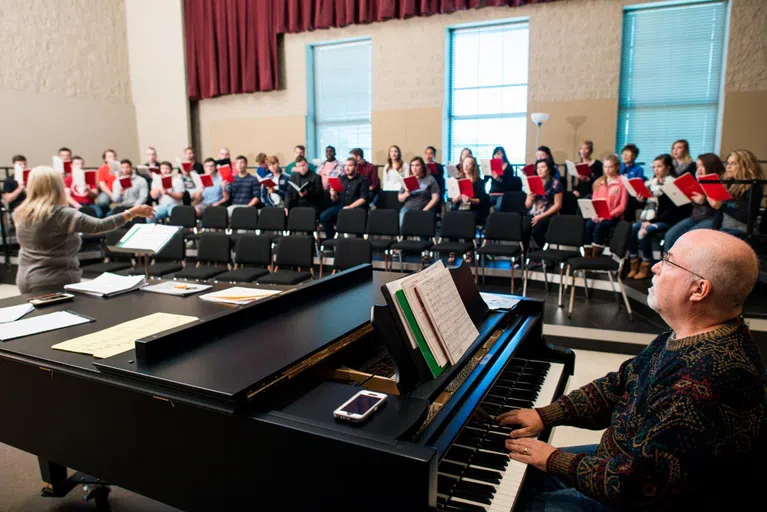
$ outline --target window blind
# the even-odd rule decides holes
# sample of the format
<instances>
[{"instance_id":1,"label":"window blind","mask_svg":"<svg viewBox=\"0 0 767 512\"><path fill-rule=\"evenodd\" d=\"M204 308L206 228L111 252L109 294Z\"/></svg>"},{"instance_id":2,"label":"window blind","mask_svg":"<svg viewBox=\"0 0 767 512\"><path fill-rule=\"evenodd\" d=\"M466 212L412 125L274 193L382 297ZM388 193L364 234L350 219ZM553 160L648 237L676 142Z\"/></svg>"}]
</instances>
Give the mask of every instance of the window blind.
<instances>
[{"instance_id":1,"label":"window blind","mask_svg":"<svg viewBox=\"0 0 767 512\"><path fill-rule=\"evenodd\" d=\"M525 21L502 24L454 29L450 33L450 72L448 144L445 160L457 161L462 148L469 147L478 159L491 158L494 147L503 145L511 162L524 162L527 126L528 69L529 49L529 25Z\"/></svg>"},{"instance_id":2,"label":"window blind","mask_svg":"<svg viewBox=\"0 0 767 512\"><path fill-rule=\"evenodd\" d=\"M649 161L661 153L670 153L673 140L685 139L689 141L692 156L715 151L718 138L717 131L726 25L726 2L702 2L695 4L633 9L624 11L617 142L617 152L627 143L637 144L643 156L639 160Z\"/></svg>"},{"instance_id":3,"label":"window blind","mask_svg":"<svg viewBox=\"0 0 767 512\"><path fill-rule=\"evenodd\" d=\"M313 46L314 132L314 158L324 158L326 146L330 145L336 148L338 159L344 159L353 147L360 147L368 158L371 153L372 141L371 118L371 42L369 40L325 45Z\"/></svg>"}]
</instances>

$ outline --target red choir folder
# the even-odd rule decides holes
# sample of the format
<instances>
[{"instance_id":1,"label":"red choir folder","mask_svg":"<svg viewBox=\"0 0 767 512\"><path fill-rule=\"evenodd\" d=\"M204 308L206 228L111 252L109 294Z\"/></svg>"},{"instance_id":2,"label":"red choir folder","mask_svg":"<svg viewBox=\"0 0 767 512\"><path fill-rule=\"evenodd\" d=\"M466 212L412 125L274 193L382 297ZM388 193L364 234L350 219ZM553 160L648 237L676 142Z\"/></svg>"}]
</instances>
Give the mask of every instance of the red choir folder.
<instances>
[{"instance_id":1,"label":"red choir folder","mask_svg":"<svg viewBox=\"0 0 767 512\"><path fill-rule=\"evenodd\" d=\"M172 176L163 176L161 179L162 186L164 190L172 189L173 186L172 181Z\"/></svg>"},{"instance_id":2,"label":"red choir folder","mask_svg":"<svg viewBox=\"0 0 767 512\"><path fill-rule=\"evenodd\" d=\"M597 216L601 219L610 219L611 217L610 211L606 199L595 199L591 201Z\"/></svg>"},{"instance_id":3,"label":"red choir folder","mask_svg":"<svg viewBox=\"0 0 767 512\"><path fill-rule=\"evenodd\" d=\"M268 188L278 187L272 179L267 177L260 180L260 184Z\"/></svg>"},{"instance_id":4,"label":"red choir folder","mask_svg":"<svg viewBox=\"0 0 767 512\"><path fill-rule=\"evenodd\" d=\"M150 172L156 174L161 174L159 167L149 167Z\"/></svg>"},{"instance_id":5,"label":"red choir folder","mask_svg":"<svg viewBox=\"0 0 767 512\"><path fill-rule=\"evenodd\" d=\"M591 173L591 169L588 165L588 164L583 163L579 163L575 165L575 167L576 171L580 177L590 177Z\"/></svg>"},{"instance_id":6,"label":"red choir folder","mask_svg":"<svg viewBox=\"0 0 767 512\"><path fill-rule=\"evenodd\" d=\"M503 163L503 159L493 158L490 162L491 171L495 173L499 177L504 176Z\"/></svg>"},{"instance_id":7,"label":"red choir folder","mask_svg":"<svg viewBox=\"0 0 767 512\"><path fill-rule=\"evenodd\" d=\"M632 178L628 180L628 181L631 186L636 193L640 198L648 199L652 197L652 193L650 192L642 178Z\"/></svg>"},{"instance_id":8,"label":"red choir folder","mask_svg":"<svg viewBox=\"0 0 767 512\"><path fill-rule=\"evenodd\" d=\"M125 177L127 178L120 178L120 180L119 181L123 190L126 190L132 187L132 183L131 178Z\"/></svg>"},{"instance_id":9,"label":"red choir folder","mask_svg":"<svg viewBox=\"0 0 767 512\"><path fill-rule=\"evenodd\" d=\"M339 177L329 177L328 180L329 184L334 191L338 192L343 192L344 189Z\"/></svg>"},{"instance_id":10,"label":"red choir folder","mask_svg":"<svg viewBox=\"0 0 767 512\"><path fill-rule=\"evenodd\" d=\"M457 181L459 186L459 190L462 195L466 195L469 198L474 198L473 182L469 179L459 179Z\"/></svg>"},{"instance_id":11,"label":"red choir folder","mask_svg":"<svg viewBox=\"0 0 767 512\"><path fill-rule=\"evenodd\" d=\"M200 175L201 182L203 186L203 188L212 187L213 185L213 180L211 176L210 175L202 174L204 175Z\"/></svg>"},{"instance_id":12,"label":"red choir folder","mask_svg":"<svg viewBox=\"0 0 767 512\"><path fill-rule=\"evenodd\" d=\"M97 186L97 175L96 171L85 171L84 176L85 174L85 182L87 186L95 189Z\"/></svg>"},{"instance_id":13,"label":"red choir folder","mask_svg":"<svg viewBox=\"0 0 767 512\"><path fill-rule=\"evenodd\" d=\"M29 179L29 174L31 171L31 169L24 169L23 172L23 183L26 185L28 183Z\"/></svg>"},{"instance_id":14,"label":"red choir folder","mask_svg":"<svg viewBox=\"0 0 767 512\"><path fill-rule=\"evenodd\" d=\"M685 173L674 180L674 184L688 199L692 200L693 193L697 192L700 194L705 195L704 191L691 173Z\"/></svg>"},{"instance_id":15,"label":"red choir folder","mask_svg":"<svg viewBox=\"0 0 767 512\"><path fill-rule=\"evenodd\" d=\"M731 195L723 184L719 183L712 183L712 181L717 181L721 178L715 174L709 174L699 177L700 186L701 186L707 196L716 201L727 201L733 199Z\"/></svg>"},{"instance_id":16,"label":"red choir folder","mask_svg":"<svg viewBox=\"0 0 767 512\"><path fill-rule=\"evenodd\" d=\"M183 162L182 165L183 170L186 172L190 172L193 168L193 167L192 163L188 162Z\"/></svg>"},{"instance_id":17,"label":"red choir folder","mask_svg":"<svg viewBox=\"0 0 767 512\"><path fill-rule=\"evenodd\" d=\"M523 179L523 184L527 182L527 192L532 193L537 196L540 195L545 195L545 189L543 185L542 179L538 176L525 176Z\"/></svg>"},{"instance_id":18,"label":"red choir folder","mask_svg":"<svg viewBox=\"0 0 767 512\"><path fill-rule=\"evenodd\" d=\"M403 178L403 180L406 190L410 192L416 191L420 189L420 184L415 176L410 176Z\"/></svg>"},{"instance_id":19,"label":"red choir folder","mask_svg":"<svg viewBox=\"0 0 767 512\"><path fill-rule=\"evenodd\" d=\"M234 177L230 165L223 165L218 167L218 171L224 181L230 183L234 182Z\"/></svg>"},{"instance_id":20,"label":"red choir folder","mask_svg":"<svg viewBox=\"0 0 767 512\"><path fill-rule=\"evenodd\" d=\"M432 162L433 163L427 163L427 167L430 171L432 175L438 175L438 168L436 163Z\"/></svg>"},{"instance_id":21,"label":"red choir folder","mask_svg":"<svg viewBox=\"0 0 767 512\"><path fill-rule=\"evenodd\" d=\"M522 170L525 175L528 176L537 176L537 174L536 169L534 164L529 164L524 166Z\"/></svg>"},{"instance_id":22,"label":"red choir folder","mask_svg":"<svg viewBox=\"0 0 767 512\"><path fill-rule=\"evenodd\" d=\"M72 166L71 162L63 162L64 172L64 176L72 175L71 174L72 170Z\"/></svg>"}]
</instances>

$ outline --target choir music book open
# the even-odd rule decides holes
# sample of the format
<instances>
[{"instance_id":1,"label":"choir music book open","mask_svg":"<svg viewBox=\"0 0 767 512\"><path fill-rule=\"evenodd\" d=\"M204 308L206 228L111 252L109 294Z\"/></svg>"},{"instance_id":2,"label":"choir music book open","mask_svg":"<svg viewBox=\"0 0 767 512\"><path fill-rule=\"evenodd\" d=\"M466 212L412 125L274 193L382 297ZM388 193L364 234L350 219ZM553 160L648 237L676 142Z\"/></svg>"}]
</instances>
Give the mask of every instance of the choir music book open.
<instances>
[{"instance_id":1,"label":"choir music book open","mask_svg":"<svg viewBox=\"0 0 767 512\"><path fill-rule=\"evenodd\" d=\"M579 178L590 177L591 173L591 170L588 164L582 163L577 164L571 161L567 160L565 162L567 171L569 175Z\"/></svg>"},{"instance_id":2,"label":"choir music book open","mask_svg":"<svg viewBox=\"0 0 767 512\"><path fill-rule=\"evenodd\" d=\"M344 188L339 177L330 177L329 176L328 181L332 189L337 192L343 192Z\"/></svg>"},{"instance_id":3,"label":"choir music book open","mask_svg":"<svg viewBox=\"0 0 767 512\"><path fill-rule=\"evenodd\" d=\"M420 272L386 284L394 303L395 309L403 324L411 347L419 349L433 377L439 376L449 364L453 365L460 360L479 334L467 311L449 271L441 260Z\"/></svg>"},{"instance_id":4,"label":"choir music book open","mask_svg":"<svg viewBox=\"0 0 767 512\"><path fill-rule=\"evenodd\" d=\"M306 182L301 186L300 187L292 181L288 181L288 184L298 192L300 192L304 191L310 187L312 183L313 182L309 181Z\"/></svg>"},{"instance_id":5,"label":"choir music book open","mask_svg":"<svg viewBox=\"0 0 767 512\"><path fill-rule=\"evenodd\" d=\"M200 179L204 189L205 188L212 187L213 185L213 181L212 176L205 174L201 175L200 174Z\"/></svg>"},{"instance_id":6,"label":"choir music book open","mask_svg":"<svg viewBox=\"0 0 767 512\"><path fill-rule=\"evenodd\" d=\"M537 176L536 168L534 164L528 164L523 167L522 171L524 175L529 177L532 176Z\"/></svg>"},{"instance_id":7,"label":"choir music book open","mask_svg":"<svg viewBox=\"0 0 767 512\"><path fill-rule=\"evenodd\" d=\"M682 206L691 202L694 193L705 195L704 190L693 176L689 173L685 173L675 179L671 179L667 178L660 189L674 202L676 206Z\"/></svg>"},{"instance_id":8,"label":"choir music book open","mask_svg":"<svg viewBox=\"0 0 767 512\"><path fill-rule=\"evenodd\" d=\"M602 219L610 219L611 217L609 208L606 199L578 199L578 204L584 218L589 219L597 218Z\"/></svg>"},{"instance_id":9,"label":"choir music book open","mask_svg":"<svg viewBox=\"0 0 767 512\"><path fill-rule=\"evenodd\" d=\"M450 199L463 195L465 195L470 198L474 198L473 184L471 180L466 178L462 179L449 178L446 180L447 194Z\"/></svg>"},{"instance_id":10,"label":"choir music book open","mask_svg":"<svg viewBox=\"0 0 767 512\"><path fill-rule=\"evenodd\" d=\"M110 250L135 253L146 253L155 254L161 251L182 228L179 226L173 226L158 224L135 224L130 229L119 241L115 246L110 246Z\"/></svg>"},{"instance_id":11,"label":"choir music book open","mask_svg":"<svg viewBox=\"0 0 767 512\"><path fill-rule=\"evenodd\" d=\"M234 182L234 176L230 165L224 165L218 167L218 171L223 181L230 183Z\"/></svg>"},{"instance_id":12,"label":"choir music book open","mask_svg":"<svg viewBox=\"0 0 767 512\"><path fill-rule=\"evenodd\" d=\"M648 199L652 197L652 194L645 184L643 178L627 178L624 174L621 179L628 193L633 197L641 199Z\"/></svg>"},{"instance_id":13,"label":"choir music book open","mask_svg":"<svg viewBox=\"0 0 767 512\"><path fill-rule=\"evenodd\" d=\"M526 176L521 176L523 187L523 189L527 195L531 193L537 196L540 195L545 195L545 190L542 179L536 175L531 176L527 175Z\"/></svg>"}]
</instances>

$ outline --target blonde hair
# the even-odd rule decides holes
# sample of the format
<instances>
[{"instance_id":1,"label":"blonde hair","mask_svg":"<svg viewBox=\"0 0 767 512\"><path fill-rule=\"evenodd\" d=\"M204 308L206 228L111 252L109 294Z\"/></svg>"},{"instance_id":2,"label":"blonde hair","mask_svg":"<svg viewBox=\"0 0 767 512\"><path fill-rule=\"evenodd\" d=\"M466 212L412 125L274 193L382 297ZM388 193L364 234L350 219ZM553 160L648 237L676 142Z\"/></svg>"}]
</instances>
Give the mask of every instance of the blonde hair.
<instances>
[{"instance_id":1,"label":"blonde hair","mask_svg":"<svg viewBox=\"0 0 767 512\"><path fill-rule=\"evenodd\" d=\"M274 155L269 157L266 159L268 165L276 165L280 173L281 169L278 157Z\"/></svg>"},{"instance_id":2,"label":"blonde hair","mask_svg":"<svg viewBox=\"0 0 767 512\"><path fill-rule=\"evenodd\" d=\"M462 162L461 169L464 173L466 179L467 178L474 182L480 179L478 166L475 156L466 156ZM471 167L473 173L467 174L463 169L463 162L469 159L471 159L473 163Z\"/></svg>"},{"instance_id":3,"label":"blonde hair","mask_svg":"<svg viewBox=\"0 0 767 512\"><path fill-rule=\"evenodd\" d=\"M743 149L731 151L728 157L733 157L738 167L734 180L751 180L762 179L762 174L761 167L755 155L750 151ZM747 192L751 185L742 183L736 183L729 186L729 191L732 196L737 199Z\"/></svg>"},{"instance_id":4,"label":"blonde hair","mask_svg":"<svg viewBox=\"0 0 767 512\"><path fill-rule=\"evenodd\" d=\"M51 167L39 166L30 171L26 193L26 199L18 206L13 214L14 221L20 225L28 225L41 223L50 216L54 206L68 206L62 175Z\"/></svg>"},{"instance_id":5,"label":"blonde hair","mask_svg":"<svg viewBox=\"0 0 767 512\"><path fill-rule=\"evenodd\" d=\"M267 161L267 155L264 153L258 153L255 160L256 160L256 163L260 165L261 164Z\"/></svg>"}]
</instances>

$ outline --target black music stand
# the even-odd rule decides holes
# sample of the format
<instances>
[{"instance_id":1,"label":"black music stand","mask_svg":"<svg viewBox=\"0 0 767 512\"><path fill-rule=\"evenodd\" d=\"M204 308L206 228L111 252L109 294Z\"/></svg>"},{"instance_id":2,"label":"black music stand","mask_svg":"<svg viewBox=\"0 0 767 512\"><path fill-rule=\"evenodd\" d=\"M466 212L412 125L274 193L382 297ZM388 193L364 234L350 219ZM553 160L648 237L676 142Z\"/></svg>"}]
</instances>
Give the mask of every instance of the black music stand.
<instances>
[{"instance_id":1,"label":"black music stand","mask_svg":"<svg viewBox=\"0 0 767 512\"><path fill-rule=\"evenodd\" d=\"M116 245L106 246L110 251L126 253L132 254L138 258L144 257L145 278L149 279L149 262L150 258L160 252L183 228L180 226L170 226L162 225L163 235L153 240L140 239L141 231L156 230L158 225L152 224L134 224L131 228L120 240Z\"/></svg>"}]
</instances>

